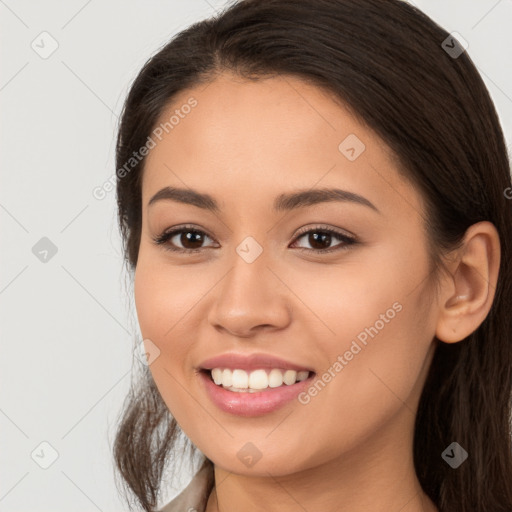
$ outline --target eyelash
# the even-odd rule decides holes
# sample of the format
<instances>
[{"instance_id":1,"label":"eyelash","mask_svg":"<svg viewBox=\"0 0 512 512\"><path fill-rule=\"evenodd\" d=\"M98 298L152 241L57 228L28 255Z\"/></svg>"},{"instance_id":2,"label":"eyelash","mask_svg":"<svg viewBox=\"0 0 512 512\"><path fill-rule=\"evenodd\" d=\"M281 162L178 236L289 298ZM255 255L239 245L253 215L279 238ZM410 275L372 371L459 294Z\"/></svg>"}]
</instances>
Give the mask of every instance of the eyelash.
<instances>
[{"instance_id":1,"label":"eyelash","mask_svg":"<svg viewBox=\"0 0 512 512\"><path fill-rule=\"evenodd\" d=\"M302 251L315 252L315 253L324 254L342 250L347 250L350 246L358 243L356 239L329 227L319 226L300 231L295 237L294 242L304 235L314 232L333 235L344 243L333 248L321 249L311 249L303 247L296 248ZM180 226L164 233L153 238L154 243L158 245L162 245L164 249L176 253L197 253L207 248L189 249L173 247L167 242L177 234L185 232L192 232L205 235L210 238L205 232L192 226Z\"/></svg>"}]
</instances>

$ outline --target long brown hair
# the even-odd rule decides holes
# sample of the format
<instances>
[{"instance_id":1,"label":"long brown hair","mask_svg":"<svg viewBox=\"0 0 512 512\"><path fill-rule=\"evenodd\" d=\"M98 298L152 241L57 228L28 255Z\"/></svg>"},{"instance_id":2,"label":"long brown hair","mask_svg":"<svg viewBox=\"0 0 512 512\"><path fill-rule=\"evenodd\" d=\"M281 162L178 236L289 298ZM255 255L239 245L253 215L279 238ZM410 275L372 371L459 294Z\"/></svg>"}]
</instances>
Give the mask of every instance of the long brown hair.
<instances>
[{"instance_id":1,"label":"long brown hair","mask_svg":"<svg viewBox=\"0 0 512 512\"><path fill-rule=\"evenodd\" d=\"M392 148L400 172L415 184L427 204L427 226L434 268L440 268L443 251L457 247L469 226L484 219L494 224L501 238L501 263L495 297L489 314L477 330L461 342L437 346L419 404L414 433L414 464L421 486L442 512L510 512L512 508L512 452L511 448L512 332L512 202L504 191L511 190L510 164L503 134L493 102L468 53L448 33L419 10L401 0L241 0L211 19L198 22L181 32L146 62L129 91L121 117L116 150L118 217L128 273L136 269L141 230L141 177L145 159L129 160L146 143L160 116L178 92L214 80L217 74L227 70L252 79L278 74L295 76L332 92ZM126 491L134 495L141 508L148 512L156 507L166 464L177 460L176 442L182 433L167 409L147 369L126 400L116 435L113 454ZM442 451L455 440L469 453L469 460L454 470L441 457Z\"/></svg>"}]
</instances>

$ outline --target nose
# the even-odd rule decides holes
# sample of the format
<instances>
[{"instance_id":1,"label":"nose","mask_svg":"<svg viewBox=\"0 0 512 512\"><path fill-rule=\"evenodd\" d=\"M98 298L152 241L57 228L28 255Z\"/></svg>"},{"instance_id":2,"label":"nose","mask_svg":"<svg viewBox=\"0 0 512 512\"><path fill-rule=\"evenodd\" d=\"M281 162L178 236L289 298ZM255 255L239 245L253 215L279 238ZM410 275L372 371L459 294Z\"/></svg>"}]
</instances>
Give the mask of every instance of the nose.
<instances>
[{"instance_id":1,"label":"nose","mask_svg":"<svg viewBox=\"0 0 512 512\"><path fill-rule=\"evenodd\" d=\"M230 334L237 337L246 338L252 337L262 330L272 331L286 328L291 320L292 306L290 302L292 294L276 275L278 271L269 268L267 260L264 256L265 251L254 261L250 264L237 254L234 255L232 268L215 288L215 292L211 307L208 314L209 323L216 329Z\"/></svg>"}]
</instances>

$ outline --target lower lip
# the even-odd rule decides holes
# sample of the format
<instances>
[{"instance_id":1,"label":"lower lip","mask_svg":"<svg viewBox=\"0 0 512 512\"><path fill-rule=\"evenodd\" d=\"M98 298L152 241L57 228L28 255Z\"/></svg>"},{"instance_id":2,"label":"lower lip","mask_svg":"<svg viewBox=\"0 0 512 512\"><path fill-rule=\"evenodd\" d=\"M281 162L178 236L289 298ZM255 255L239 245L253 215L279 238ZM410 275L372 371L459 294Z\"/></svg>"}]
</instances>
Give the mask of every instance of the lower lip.
<instances>
[{"instance_id":1,"label":"lower lip","mask_svg":"<svg viewBox=\"0 0 512 512\"><path fill-rule=\"evenodd\" d=\"M285 385L275 388L270 388L257 392L233 392L225 389L221 386L215 384L211 378L209 372L199 371L199 377L203 382L207 393L212 401L222 410L225 412L241 416L249 417L263 415L274 411L295 399L299 393L309 386L315 375L313 372L306 380L290 385Z\"/></svg>"}]
</instances>

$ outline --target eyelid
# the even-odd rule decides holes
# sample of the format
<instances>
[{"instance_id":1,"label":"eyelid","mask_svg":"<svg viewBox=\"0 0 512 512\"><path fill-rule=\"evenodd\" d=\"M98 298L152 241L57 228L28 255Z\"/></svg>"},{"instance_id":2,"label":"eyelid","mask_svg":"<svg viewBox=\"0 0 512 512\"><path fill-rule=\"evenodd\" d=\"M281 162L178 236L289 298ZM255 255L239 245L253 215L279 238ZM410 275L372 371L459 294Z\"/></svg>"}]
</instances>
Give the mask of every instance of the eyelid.
<instances>
[{"instance_id":1,"label":"eyelid","mask_svg":"<svg viewBox=\"0 0 512 512\"><path fill-rule=\"evenodd\" d=\"M329 225L321 224L315 224L313 225L305 226L297 231L294 235L294 239L308 232L317 230L320 231L324 231L336 234L340 236L356 240L356 236L347 231L340 228L334 228Z\"/></svg>"}]
</instances>

